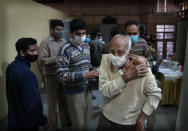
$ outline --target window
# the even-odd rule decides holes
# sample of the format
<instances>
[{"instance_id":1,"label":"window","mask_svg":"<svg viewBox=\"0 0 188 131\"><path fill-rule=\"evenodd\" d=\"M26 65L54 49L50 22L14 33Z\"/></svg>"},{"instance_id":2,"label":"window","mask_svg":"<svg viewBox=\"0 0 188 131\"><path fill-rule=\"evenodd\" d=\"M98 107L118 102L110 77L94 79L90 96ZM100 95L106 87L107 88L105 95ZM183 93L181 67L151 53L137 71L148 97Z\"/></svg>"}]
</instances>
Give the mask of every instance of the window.
<instances>
[{"instance_id":1,"label":"window","mask_svg":"<svg viewBox=\"0 0 188 131\"><path fill-rule=\"evenodd\" d=\"M163 42L157 42L157 57L158 59L162 59L163 53Z\"/></svg>"},{"instance_id":2,"label":"window","mask_svg":"<svg viewBox=\"0 0 188 131\"><path fill-rule=\"evenodd\" d=\"M156 25L156 30L157 46L157 59L171 59L171 57L173 54L175 47L174 49L175 45L175 25Z\"/></svg>"},{"instance_id":3,"label":"window","mask_svg":"<svg viewBox=\"0 0 188 131\"><path fill-rule=\"evenodd\" d=\"M157 0L157 13L166 13L167 11L167 0Z\"/></svg>"}]
</instances>

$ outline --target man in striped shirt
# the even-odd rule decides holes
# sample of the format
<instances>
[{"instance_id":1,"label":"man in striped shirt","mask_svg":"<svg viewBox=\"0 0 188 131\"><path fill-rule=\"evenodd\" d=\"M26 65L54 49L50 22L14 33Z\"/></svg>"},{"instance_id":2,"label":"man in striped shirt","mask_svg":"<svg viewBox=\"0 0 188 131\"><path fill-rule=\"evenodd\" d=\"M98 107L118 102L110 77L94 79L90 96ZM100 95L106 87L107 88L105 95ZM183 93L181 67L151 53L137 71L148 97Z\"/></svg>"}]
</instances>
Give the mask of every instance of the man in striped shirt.
<instances>
[{"instance_id":1,"label":"man in striped shirt","mask_svg":"<svg viewBox=\"0 0 188 131\"><path fill-rule=\"evenodd\" d=\"M86 36L86 25L84 21L80 19L75 19L70 22L70 25L71 37L69 42L60 47L57 58L57 76L60 83L62 83L66 94L66 97L68 108L73 130L88 130L91 118L92 110L92 98L91 91L89 88L88 79L97 77L98 76L98 72L99 71L95 70L90 71L90 50L89 46L84 43Z\"/></svg>"},{"instance_id":2,"label":"man in striped shirt","mask_svg":"<svg viewBox=\"0 0 188 131\"><path fill-rule=\"evenodd\" d=\"M135 55L144 56L146 58L148 58L148 54L149 50L146 40L142 39L144 38L139 38L139 24L135 21L128 21L124 26L124 31L125 35L128 35L131 39L132 43L132 47L131 47L133 52L134 52Z\"/></svg>"}]
</instances>

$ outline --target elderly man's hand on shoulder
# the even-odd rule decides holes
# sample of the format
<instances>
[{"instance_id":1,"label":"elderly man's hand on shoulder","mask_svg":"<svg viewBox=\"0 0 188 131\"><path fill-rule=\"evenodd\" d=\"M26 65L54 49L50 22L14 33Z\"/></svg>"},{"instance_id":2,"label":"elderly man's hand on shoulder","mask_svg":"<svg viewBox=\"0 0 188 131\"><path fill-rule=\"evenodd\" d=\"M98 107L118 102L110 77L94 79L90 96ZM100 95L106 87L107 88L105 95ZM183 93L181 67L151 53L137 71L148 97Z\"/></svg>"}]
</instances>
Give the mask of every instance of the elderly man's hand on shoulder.
<instances>
[{"instance_id":1,"label":"elderly man's hand on shoulder","mask_svg":"<svg viewBox=\"0 0 188 131\"><path fill-rule=\"evenodd\" d=\"M133 55L129 57L130 61L123 67L123 71L125 72L123 76L122 76L125 82L126 80L126 82L133 79L142 77L146 76L146 75L148 71L147 72L147 67L146 62L144 58L140 56L135 56Z\"/></svg>"}]
</instances>

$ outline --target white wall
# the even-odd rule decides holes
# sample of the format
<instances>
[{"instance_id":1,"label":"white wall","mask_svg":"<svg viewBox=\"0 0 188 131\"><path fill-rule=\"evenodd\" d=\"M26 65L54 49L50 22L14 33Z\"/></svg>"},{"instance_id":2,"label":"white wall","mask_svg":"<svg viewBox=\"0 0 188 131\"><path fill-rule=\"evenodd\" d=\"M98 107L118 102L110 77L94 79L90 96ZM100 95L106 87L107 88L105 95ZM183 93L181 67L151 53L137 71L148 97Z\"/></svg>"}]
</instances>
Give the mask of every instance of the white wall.
<instances>
[{"instance_id":1,"label":"white wall","mask_svg":"<svg viewBox=\"0 0 188 131\"><path fill-rule=\"evenodd\" d=\"M19 38L24 37L32 37L37 39L38 43L38 45L40 44L41 40L49 34L49 19L53 19L55 18L60 19L64 19L69 17L69 16L61 12L51 8L38 3L34 2L31 0L0 0L0 18L1 16L0 23L0 119L7 115L6 89L5 86L5 71L8 64L12 61L13 61L17 53L16 52L15 47L15 43ZM36 64L35 63L32 67L32 68L36 74L39 80L40 85L41 83L41 77L38 69Z\"/></svg>"}]
</instances>

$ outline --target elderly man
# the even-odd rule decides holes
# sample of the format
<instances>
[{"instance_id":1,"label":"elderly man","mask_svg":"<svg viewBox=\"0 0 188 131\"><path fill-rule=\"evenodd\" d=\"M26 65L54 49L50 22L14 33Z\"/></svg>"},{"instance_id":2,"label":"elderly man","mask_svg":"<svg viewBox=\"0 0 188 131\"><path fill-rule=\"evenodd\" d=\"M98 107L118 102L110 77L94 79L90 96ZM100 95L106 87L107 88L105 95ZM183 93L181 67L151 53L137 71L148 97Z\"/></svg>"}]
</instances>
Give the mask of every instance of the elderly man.
<instances>
[{"instance_id":1,"label":"elderly man","mask_svg":"<svg viewBox=\"0 0 188 131\"><path fill-rule=\"evenodd\" d=\"M97 130L119 130L136 131L134 130L140 131L144 131L144 123L147 118L157 107L161 98L161 89L156 86L155 78L152 74L151 69L144 64L148 63L145 58L139 56L139 58L136 56L132 57L129 52L131 47L131 41L128 36L120 35L114 37L111 41L111 54L103 55L103 56L100 68L99 77L99 89L103 96L103 102L101 106L102 110L102 113L100 118L99 125Z\"/></svg>"}]
</instances>

